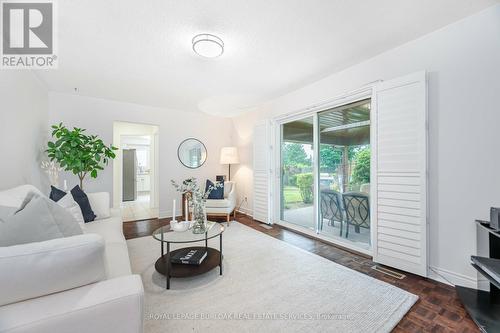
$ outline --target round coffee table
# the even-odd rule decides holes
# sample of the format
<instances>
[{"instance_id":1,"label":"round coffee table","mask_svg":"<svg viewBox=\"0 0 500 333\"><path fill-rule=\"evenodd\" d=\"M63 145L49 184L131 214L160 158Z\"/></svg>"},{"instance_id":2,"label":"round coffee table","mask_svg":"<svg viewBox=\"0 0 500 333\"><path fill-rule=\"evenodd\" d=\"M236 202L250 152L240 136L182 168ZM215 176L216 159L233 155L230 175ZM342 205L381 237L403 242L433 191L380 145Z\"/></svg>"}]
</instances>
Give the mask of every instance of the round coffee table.
<instances>
[{"instance_id":1,"label":"round coffee table","mask_svg":"<svg viewBox=\"0 0 500 333\"><path fill-rule=\"evenodd\" d=\"M215 223L206 233L200 234L193 234L192 229L182 232L173 231L169 225L164 226L155 230L152 235L154 239L160 241L161 247L161 257L155 262L155 270L166 277L166 289L170 289L170 277L188 277L206 273L219 265L220 275L222 275L222 234L224 231L224 227L216 222L208 222ZM180 251L190 249L196 250L203 249L207 250L207 256L200 265L192 265L171 263L171 257ZM170 251L170 244L175 243L190 244L188 243L204 242L204 246L198 246L186 247L172 251ZM219 236L219 250L208 247L208 240ZM166 243L166 252L163 248Z\"/></svg>"}]
</instances>

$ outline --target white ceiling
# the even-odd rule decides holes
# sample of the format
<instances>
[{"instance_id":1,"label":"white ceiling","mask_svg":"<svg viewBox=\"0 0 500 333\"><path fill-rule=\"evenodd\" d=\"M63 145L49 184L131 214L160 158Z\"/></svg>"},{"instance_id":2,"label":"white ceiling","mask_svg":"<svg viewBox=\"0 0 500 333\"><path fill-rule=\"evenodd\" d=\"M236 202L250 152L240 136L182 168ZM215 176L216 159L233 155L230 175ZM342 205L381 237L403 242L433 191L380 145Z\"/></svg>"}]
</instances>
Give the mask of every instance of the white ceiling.
<instances>
[{"instance_id":1,"label":"white ceiling","mask_svg":"<svg viewBox=\"0 0 500 333\"><path fill-rule=\"evenodd\" d=\"M58 0L59 50L59 69L38 72L52 91L74 93L74 87L79 88L77 94L188 111L202 111L217 115L232 116L340 70L470 15L497 2L493 0L203 0ZM214 59L201 58L192 51L191 38L198 33L212 33L222 38L225 44L225 52L221 57Z\"/></svg>"}]
</instances>

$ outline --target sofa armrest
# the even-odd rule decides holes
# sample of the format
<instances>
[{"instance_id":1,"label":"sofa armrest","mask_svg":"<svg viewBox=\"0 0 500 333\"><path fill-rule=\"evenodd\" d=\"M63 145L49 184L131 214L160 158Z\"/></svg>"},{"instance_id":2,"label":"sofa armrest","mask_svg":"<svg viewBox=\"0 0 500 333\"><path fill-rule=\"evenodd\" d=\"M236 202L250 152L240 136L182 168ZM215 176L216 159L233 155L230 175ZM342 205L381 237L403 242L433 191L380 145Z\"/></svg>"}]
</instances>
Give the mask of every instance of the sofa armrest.
<instances>
[{"instance_id":1,"label":"sofa armrest","mask_svg":"<svg viewBox=\"0 0 500 333\"><path fill-rule=\"evenodd\" d=\"M60 332L83 333L91 332L96 333L114 332L127 333L141 333L143 329L143 297L144 291L140 275L129 275L100 282L74 289L0 307L0 332L19 333L49 333Z\"/></svg>"},{"instance_id":2,"label":"sofa armrest","mask_svg":"<svg viewBox=\"0 0 500 333\"><path fill-rule=\"evenodd\" d=\"M122 219L122 212L120 208L111 208L110 211L110 216L113 217L120 217L118 218Z\"/></svg>"}]
</instances>

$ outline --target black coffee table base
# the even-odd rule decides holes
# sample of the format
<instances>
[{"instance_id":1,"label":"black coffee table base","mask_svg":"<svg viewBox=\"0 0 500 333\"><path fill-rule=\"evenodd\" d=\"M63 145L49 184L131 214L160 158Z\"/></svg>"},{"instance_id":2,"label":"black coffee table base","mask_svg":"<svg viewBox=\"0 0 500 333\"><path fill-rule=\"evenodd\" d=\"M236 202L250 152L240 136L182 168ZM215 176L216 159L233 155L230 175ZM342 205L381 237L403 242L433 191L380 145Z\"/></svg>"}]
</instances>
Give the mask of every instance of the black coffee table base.
<instances>
[{"instance_id":1,"label":"black coffee table base","mask_svg":"<svg viewBox=\"0 0 500 333\"><path fill-rule=\"evenodd\" d=\"M170 290L170 278L172 277L179 278L199 275L207 272L219 266L220 275L222 275L222 255L220 251L210 247L200 246L202 247L189 247L176 250L167 253L162 256L156 261L155 266L156 271L165 276L166 276L166 288ZM174 255L178 252L185 249L207 250L207 256L200 265L175 264L170 262L170 256Z\"/></svg>"}]
</instances>

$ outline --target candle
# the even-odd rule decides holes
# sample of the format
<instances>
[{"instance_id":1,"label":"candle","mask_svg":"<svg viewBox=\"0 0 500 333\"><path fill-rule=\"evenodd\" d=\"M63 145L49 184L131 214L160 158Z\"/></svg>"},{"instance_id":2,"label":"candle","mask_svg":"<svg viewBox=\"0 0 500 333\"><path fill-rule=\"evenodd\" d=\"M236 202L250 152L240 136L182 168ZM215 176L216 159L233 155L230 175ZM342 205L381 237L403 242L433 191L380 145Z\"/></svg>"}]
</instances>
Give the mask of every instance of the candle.
<instances>
[{"instance_id":1,"label":"candle","mask_svg":"<svg viewBox=\"0 0 500 333\"><path fill-rule=\"evenodd\" d=\"M187 221L189 220L189 216L188 213L189 215L188 205L188 201L186 198L185 203L185 220Z\"/></svg>"},{"instance_id":2,"label":"candle","mask_svg":"<svg viewBox=\"0 0 500 333\"><path fill-rule=\"evenodd\" d=\"M176 201L174 198L173 203L173 211L172 220L175 220L176 218Z\"/></svg>"},{"instance_id":3,"label":"candle","mask_svg":"<svg viewBox=\"0 0 500 333\"><path fill-rule=\"evenodd\" d=\"M64 191L67 191L68 189L67 185L67 181L65 178L64 183L64 188L63 186Z\"/></svg>"}]
</instances>

